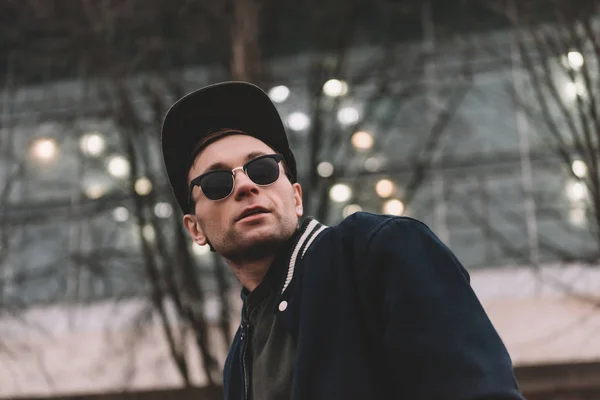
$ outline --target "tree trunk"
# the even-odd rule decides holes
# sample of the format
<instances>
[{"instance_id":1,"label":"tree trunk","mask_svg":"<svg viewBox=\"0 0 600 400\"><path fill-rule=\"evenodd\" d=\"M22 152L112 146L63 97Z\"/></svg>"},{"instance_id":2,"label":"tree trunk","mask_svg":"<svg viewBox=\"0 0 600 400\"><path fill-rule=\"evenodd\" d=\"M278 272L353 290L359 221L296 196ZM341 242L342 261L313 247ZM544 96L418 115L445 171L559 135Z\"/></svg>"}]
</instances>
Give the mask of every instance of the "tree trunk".
<instances>
[{"instance_id":1,"label":"tree trunk","mask_svg":"<svg viewBox=\"0 0 600 400\"><path fill-rule=\"evenodd\" d=\"M231 75L234 80L255 81L260 78L261 74L260 45L259 43L260 35L260 15L261 7L258 0L233 0L232 48L231 59Z\"/></svg>"}]
</instances>

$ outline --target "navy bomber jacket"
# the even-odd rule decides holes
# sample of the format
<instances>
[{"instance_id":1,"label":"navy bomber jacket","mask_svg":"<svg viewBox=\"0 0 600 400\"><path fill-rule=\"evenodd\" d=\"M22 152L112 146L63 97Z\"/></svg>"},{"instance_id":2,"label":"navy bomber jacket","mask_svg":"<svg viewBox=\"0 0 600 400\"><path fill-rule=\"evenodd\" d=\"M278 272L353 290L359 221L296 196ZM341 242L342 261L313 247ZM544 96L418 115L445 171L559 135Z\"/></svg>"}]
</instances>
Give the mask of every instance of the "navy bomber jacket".
<instances>
[{"instance_id":1,"label":"navy bomber jacket","mask_svg":"<svg viewBox=\"0 0 600 400\"><path fill-rule=\"evenodd\" d=\"M523 399L515 379L509 354L469 284L469 275L453 254L432 232L425 224L410 218L356 213L334 227L326 227L311 219L305 220L289 261L288 276L281 288L279 302L287 302L286 306L274 311L296 341L291 400L376 399L437 400ZM229 351L224 370L224 391L226 400L245 399L247 383L245 326L243 320Z\"/></svg>"}]
</instances>

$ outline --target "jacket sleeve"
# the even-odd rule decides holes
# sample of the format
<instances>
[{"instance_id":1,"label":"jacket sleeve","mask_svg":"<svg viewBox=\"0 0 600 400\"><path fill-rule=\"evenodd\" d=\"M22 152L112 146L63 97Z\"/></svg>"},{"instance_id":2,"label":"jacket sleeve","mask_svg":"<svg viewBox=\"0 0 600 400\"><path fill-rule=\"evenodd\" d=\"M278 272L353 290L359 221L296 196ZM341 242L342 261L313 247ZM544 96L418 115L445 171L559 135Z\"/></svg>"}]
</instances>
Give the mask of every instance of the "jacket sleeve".
<instances>
[{"instance_id":1,"label":"jacket sleeve","mask_svg":"<svg viewBox=\"0 0 600 400\"><path fill-rule=\"evenodd\" d=\"M393 382L389 390L397 392L395 398L434 400L522 399L515 378L509 354L471 287L468 273L452 253L423 223L407 218L393 218L382 223L370 233L367 243L365 268L361 280L373 316L371 328L380 346L381 356L388 382Z\"/></svg>"}]
</instances>

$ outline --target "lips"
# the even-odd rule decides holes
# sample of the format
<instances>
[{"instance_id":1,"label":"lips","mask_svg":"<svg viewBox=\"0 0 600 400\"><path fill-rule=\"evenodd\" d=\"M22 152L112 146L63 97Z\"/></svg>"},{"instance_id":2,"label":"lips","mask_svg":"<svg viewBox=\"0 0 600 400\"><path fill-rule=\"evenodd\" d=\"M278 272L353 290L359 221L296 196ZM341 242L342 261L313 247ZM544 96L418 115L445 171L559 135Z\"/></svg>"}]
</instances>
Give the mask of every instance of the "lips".
<instances>
[{"instance_id":1,"label":"lips","mask_svg":"<svg viewBox=\"0 0 600 400\"><path fill-rule=\"evenodd\" d=\"M259 214L267 213L270 212L266 209L262 207L250 207L246 209L237 217L236 222L242 220L242 219L252 215Z\"/></svg>"}]
</instances>

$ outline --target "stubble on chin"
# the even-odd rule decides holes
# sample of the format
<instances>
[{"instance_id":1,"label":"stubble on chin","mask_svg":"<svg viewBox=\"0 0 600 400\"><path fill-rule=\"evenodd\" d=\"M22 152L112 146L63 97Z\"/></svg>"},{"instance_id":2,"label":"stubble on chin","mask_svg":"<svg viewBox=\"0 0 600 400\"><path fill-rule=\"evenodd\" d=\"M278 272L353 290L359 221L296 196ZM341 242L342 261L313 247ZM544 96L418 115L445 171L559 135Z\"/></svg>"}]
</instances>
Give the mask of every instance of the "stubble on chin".
<instances>
[{"instance_id":1,"label":"stubble on chin","mask_svg":"<svg viewBox=\"0 0 600 400\"><path fill-rule=\"evenodd\" d=\"M226 244L220 253L224 257L236 263L240 263L260 260L275 255L283 244L293 235L294 229L288 235L284 227L279 227L278 232L267 235L260 235L252 238L244 237L244 235L238 232L233 232L229 239L226 240Z\"/></svg>"},{"instance_id":2,"label":"stubble on chin","mask_svg":"<svg viewBox=\"0 0 600 400\"><path fill-rule=\"evenodd\" d=\"M253 240L233 240L229 242L226 248L222 249L221 254L224 258L231 260L237 264L241 264L247 262L257 261L275 255L286 240L287 239L274 237L260 237Z\"/></svg>"}]
</instances>

